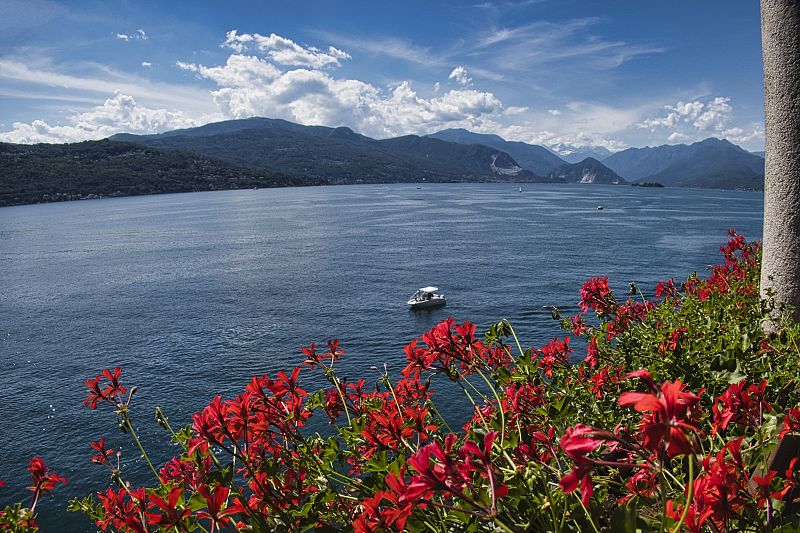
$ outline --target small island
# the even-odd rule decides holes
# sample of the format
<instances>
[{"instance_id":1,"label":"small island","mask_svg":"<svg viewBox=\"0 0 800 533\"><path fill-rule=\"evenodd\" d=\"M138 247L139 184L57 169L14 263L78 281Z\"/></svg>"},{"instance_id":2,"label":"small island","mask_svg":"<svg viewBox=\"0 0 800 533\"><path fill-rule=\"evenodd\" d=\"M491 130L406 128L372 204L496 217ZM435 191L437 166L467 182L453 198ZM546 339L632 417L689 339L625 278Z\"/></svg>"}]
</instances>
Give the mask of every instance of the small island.
<instances>
[{"instance_id":1,"label":"small island","mask_svg":"<svg viewBox=\"0 0 800 533\"><path fill-rule=\"evenodd\" d=\"M632 186L637 187L648 187L662 188L666 187L662 184L658 182L636 182L631 184Z\"/></svg>"}]
</instances>

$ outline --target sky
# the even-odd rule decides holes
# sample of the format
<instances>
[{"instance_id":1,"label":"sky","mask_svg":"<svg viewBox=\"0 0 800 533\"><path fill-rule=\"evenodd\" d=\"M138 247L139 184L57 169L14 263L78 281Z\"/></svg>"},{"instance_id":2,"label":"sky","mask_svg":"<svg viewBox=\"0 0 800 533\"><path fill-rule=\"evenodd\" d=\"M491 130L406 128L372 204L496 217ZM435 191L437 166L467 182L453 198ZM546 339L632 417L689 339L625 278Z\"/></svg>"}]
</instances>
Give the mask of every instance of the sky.
<instances>
[{"instance_id":1,"label":"sky","mask_svg":"<svg viewBox=\"0 0 800 533\"><path fill-rule=\"evenodd\" d=\"M757 0L705 0L658 2L635 0L518 0L501 2L313 0L295 1L229 1L0 0L0 141L24 143L81 141L103 138L118 132L152 133L251 116L278 118L309 125L344 126L376 138L430 133L453 126L546 146L603 147L613 151L633 147L694 142L711 136L725 138L750 150L763 150L763 77L761 59L759 9Z\"/></svg>"}]
</instances>

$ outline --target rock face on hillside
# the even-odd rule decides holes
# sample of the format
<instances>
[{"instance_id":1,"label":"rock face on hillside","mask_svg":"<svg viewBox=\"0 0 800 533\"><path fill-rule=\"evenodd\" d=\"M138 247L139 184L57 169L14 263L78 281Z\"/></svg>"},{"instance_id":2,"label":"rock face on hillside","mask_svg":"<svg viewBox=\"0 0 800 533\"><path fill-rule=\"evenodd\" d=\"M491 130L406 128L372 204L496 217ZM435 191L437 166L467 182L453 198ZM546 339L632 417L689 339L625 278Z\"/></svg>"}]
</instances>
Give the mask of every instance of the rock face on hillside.
<instances>
[{"instance_id":1,"label":"rock face on hillside","mask_svg":"<svg viewBox=\"0 0 800 533\"><path fill-rule=\"evenodd\" d=\"M523 168L541 176L546 176L566 162L544 147L517 141L508 141L499 136L491 134L479 134L463 129L457 128L444 130L428 135L427 137L468 145L478 144L494 148L510 155Z\"/></svg>"},{"instance_id":2,"label":"rock face on hillside","mask_svg":"<svg viewBox=\"0 0 800 533\"><path fill-rule=\"evenodd\" d=\"M569 183L594 184L621 185L627 184L627 181L618 175L599 161L593 158L587 158L578 163L562 165L560 168L552 172L549 177L555 179L561 179Z\"/></svg>"}]
</instances>

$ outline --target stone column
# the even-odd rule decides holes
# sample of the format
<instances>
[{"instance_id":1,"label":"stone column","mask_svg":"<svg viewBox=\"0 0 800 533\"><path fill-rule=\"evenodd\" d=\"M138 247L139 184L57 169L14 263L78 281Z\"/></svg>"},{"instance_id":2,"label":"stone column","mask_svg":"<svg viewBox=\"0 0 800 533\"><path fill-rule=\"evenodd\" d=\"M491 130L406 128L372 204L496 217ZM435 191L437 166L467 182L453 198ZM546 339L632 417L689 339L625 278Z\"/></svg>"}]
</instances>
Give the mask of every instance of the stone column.
<instances>
[{"instance_id":1,"label":"stone column","mask_svg":"<svg viewBox=\"0 0 800 533\"><path fill-rule=\"evenodd\" d=\"M766 135L763 254L761 281L761 294L765 297L767 288L772 288L778 301L788 303L800 308L800 0L761 0L762 43L765 91L765 131Z\"/></svg>"}]
</instances>

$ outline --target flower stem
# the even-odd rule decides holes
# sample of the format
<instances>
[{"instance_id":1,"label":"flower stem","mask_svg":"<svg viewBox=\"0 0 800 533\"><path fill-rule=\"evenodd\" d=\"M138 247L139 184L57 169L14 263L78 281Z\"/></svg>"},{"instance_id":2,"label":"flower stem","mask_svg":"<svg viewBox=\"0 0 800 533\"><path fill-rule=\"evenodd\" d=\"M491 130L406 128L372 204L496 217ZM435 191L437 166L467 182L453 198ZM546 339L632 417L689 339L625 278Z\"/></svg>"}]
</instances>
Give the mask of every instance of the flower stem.
<instances>
[{"instance_id":1,"label":"flower stem","mask_svg":"<svg viewBox=\"0 0 800 533\"><path fill-rule=\"evenodd\" d=\"M505 415L501 400L496 389L490 382L486 376L479 370L477 370L478 375L483 379L492 392L497 402L499 413L500 411L501 426L500 443L501 449L504 443L505 429Z\"/></svg>"},{"instance_id":2,"label":"flower stem","mask_svg":"<svg viewBox=\"0 0 800 533\"><path fill-rule=\"evenodd\" d=\"M154 467L142 445L129 419L126 415L125 419L125 423L130 432L142 455L151 470L155 476L157 481L161 481L160 480L158 473Z\"/></svg>"},{"instance_id":3,"label":"flower stem","mask_svg":"<svg viewBox=\"0 0 800 533\"><path fill-rule=\"evenodd\" d=\"M573 492L573 493L578 500L586 515L592 528L595 533L600 533L598 529L594 523L590 514L587 508L584 504L582 500L577 494Z\"/></svg>"},{"instance_id":4,"label":"flower stem","mask_svg":"<svg viewBox=\"0 0 800 533\"><path fill-rule=\"evenodd\" d=\"M679 531L683 525L688 514L690 504L693 497L694 481L694 456L689 456L689 481L687 489L687 493L683 512L679 521L675 528L674 527L675 531Z\"/></svg>"}]
</instances>

